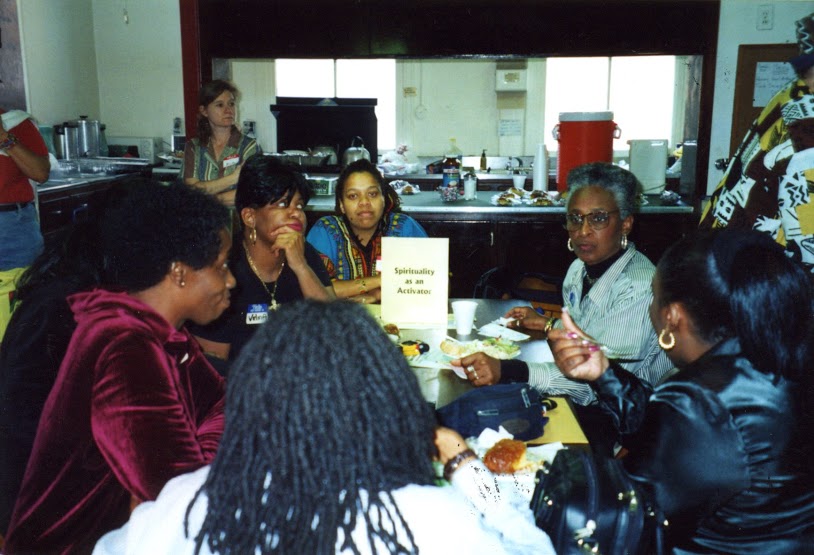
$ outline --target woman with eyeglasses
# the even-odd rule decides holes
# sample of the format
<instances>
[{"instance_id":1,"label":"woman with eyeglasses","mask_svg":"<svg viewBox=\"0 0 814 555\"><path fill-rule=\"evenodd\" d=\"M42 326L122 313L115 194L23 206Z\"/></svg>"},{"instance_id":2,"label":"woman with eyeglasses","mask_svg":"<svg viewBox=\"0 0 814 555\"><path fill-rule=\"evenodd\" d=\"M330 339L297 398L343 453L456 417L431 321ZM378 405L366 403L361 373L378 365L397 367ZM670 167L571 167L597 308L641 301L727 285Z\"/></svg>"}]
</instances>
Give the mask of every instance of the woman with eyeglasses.
<instances>
[{"instance_id":1,"label":"woman with eyeglasses","mask_svg":"<svg viewBox=\"0 0 814 555\"><path fill-rule=\"evenodd\" d=\"M568 247L578 258L570 265L563 284L563 306L586 333L611 349L622 366L654 386L672 366L660 348L648 317L648 307L652 298L651 283L656 267L627 239L633 227L636 194L641 185L631 172L609 163L591 163L574 168L568 175L568 199L565 226L568 233ZM546 394L567 394L578 404L587 405L595 401L595 395L587 384L565 377L555 363L528 363L517 361L499 361L480 352L460 360L472 383L477 386L520 381L529 383ZM532 307L515 307L504 316L517 319L514 325L520 328L548 331L561 325L560 321L538 314Z\"/></svg>"}]
</instances>

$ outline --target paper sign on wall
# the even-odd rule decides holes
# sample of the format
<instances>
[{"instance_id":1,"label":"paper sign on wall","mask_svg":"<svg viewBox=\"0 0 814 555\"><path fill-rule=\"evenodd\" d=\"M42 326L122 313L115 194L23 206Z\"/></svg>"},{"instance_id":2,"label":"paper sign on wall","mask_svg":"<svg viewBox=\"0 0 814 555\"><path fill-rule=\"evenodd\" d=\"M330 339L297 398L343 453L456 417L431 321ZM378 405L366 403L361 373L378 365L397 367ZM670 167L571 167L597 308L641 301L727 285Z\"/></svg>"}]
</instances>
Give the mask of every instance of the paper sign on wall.
<instances>
[{"instance_id":1,"label":"paper sign on wall","mask_svg":"<svg viewBox=\"0 0 814 555\"><path fill-rule=\"evenodd\" d=\"M448 317L448 298L449 240L445 238L420 238L382 237L382 281L381 316L383 321L405 327L419 327L446 326Z\"/></svg>"}]
</instances>

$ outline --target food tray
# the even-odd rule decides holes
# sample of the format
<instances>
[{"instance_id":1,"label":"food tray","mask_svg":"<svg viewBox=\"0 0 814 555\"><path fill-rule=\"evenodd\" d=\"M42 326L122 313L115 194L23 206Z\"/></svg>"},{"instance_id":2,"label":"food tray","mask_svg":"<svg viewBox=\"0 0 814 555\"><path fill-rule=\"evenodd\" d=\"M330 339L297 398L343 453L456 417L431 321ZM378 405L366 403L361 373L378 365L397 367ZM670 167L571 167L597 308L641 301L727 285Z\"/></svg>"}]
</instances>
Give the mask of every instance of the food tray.
<instances>
[{"instance_id":1,"label":"food tray","mask_svg":"<svg viewBox=\"0 0 814 555\"><path fill-rule=\"evenodd\" d=\"M311 184L315 195L328 195L333 196L335 192L335 187L339 177L333 177L329 178L323 177L307 177L307 179Z\"/></svg>"},{"instance_id":2,"label":"food tray","mask_svg":"<svg viewBox=\"0 0 814 555\"><path fill-rule=\"evenodd\" d=\"M492 196L490 202L493 206L534 206L549 207L564 206L565 202L556 192L534 191L528 191L512 188Z\"/></svg>"}]
</instances>

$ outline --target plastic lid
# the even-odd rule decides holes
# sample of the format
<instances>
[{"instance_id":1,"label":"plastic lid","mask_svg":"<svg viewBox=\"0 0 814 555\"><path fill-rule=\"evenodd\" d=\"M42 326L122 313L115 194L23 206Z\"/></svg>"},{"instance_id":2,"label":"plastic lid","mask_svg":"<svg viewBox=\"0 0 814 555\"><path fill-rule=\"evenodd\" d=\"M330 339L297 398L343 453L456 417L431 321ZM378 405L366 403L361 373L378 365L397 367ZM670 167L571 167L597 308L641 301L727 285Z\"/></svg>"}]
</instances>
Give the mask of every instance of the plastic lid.
<instances>
[{"instance_id":1,"label":"plastic lid","mask_svg":"<svg viewBox=\"0 0 814 555\"><path fill-rule=\"evenodd\" d=\"M605 111L601 112L559 112L559 121L609 121L613 119L613 111Z\"/></svg>"}]
</instances>

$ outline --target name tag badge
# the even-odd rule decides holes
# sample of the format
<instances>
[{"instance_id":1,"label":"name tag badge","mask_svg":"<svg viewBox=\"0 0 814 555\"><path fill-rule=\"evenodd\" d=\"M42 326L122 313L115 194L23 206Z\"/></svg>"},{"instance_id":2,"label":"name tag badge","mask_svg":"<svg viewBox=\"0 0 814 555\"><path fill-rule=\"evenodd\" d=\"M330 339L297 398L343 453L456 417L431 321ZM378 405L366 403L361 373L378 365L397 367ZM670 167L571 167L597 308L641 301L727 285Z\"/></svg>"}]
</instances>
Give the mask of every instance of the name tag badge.
<instances>
[{"instance_id":1,"label":"name tag badge","mask_svg":"<svg viewBox=\"0 0 814 555\"><path fill-rule=\"evenodd\" d=\"M252 304L248 306L246 314L246 325L258 325L264 323L268 320L268 304Z\"/></svg>"},{"instance_id":2,"label":"name tag badge","mask_svg":"<svg viewBox=\"0 0 814 555\"><path fill-rule=\"evenodd\" d=\"M223 164L224 169L235 165L239 163L239 157L236 153L224 159Z\"/></svg>"}]
</instances>

